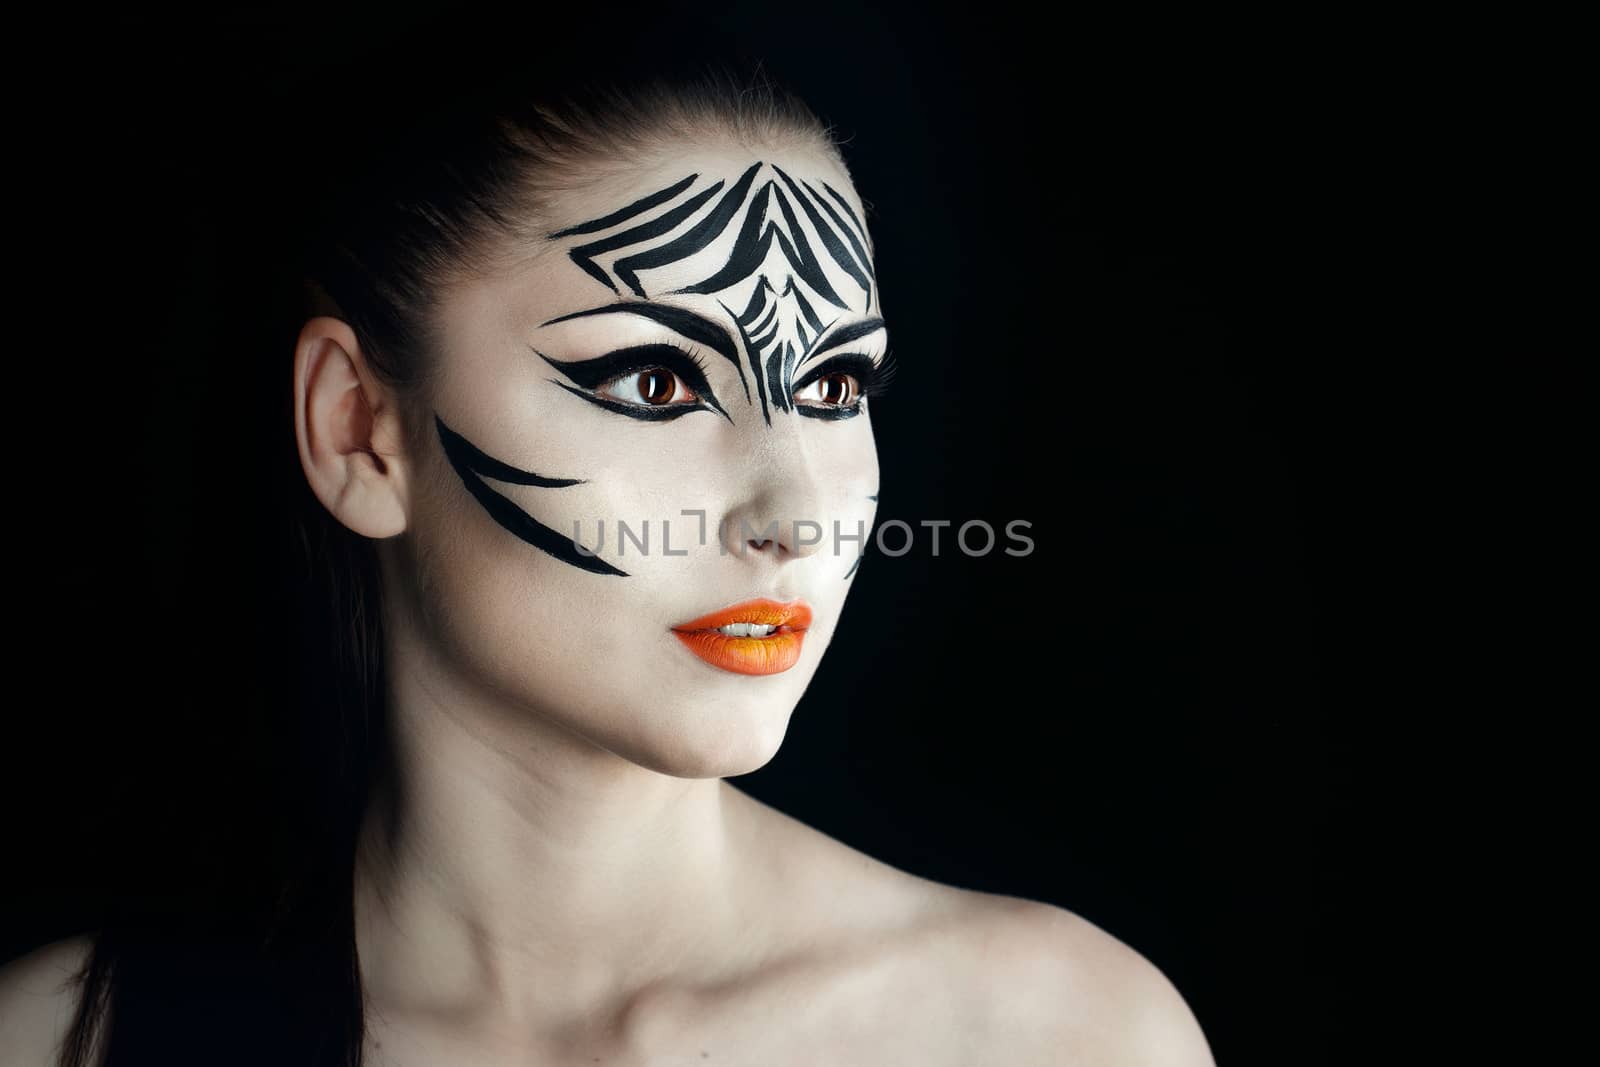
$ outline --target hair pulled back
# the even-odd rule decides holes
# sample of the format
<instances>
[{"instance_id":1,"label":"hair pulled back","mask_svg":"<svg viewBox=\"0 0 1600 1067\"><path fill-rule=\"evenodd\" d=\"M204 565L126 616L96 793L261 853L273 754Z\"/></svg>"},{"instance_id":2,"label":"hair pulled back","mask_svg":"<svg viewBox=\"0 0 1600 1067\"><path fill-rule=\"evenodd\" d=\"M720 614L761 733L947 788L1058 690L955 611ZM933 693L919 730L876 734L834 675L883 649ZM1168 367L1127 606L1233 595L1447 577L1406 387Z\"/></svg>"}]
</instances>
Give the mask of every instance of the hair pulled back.
<instances>
[{"instance_id":1,"label":"hair pulled back","mask_svg":"<svg viewBox=\"0 0 1600 1067\"><path fill-rule=\"evenodd\" d=\"M349 323L374 373L418 416L438 346L432 323L442 294L540 241L566 194L682 140L723 137L754 146L815 145L845 168L831 129L744 47L703 21L552 4L519 22L468 26L434 19L360 50L326 43L308 26L297 45L301 66L270 92L259 115L240 105L234 129L219 132L223 200L234 177L263 200L235 209L253 225L232 237L252 247L232 251L253 270L227 277L241 342L216 358L255 359L270 400L259 405L271 469L260 483L261 514L276 525L280 556L260 591L271 603L261 656L276 665L274 824L244 839L248 857L203 889L205 905L166 916L113 904L81 973L77 1013L61 1053L62 1066L245 1063L359 1065L365 1030L364 1000L354 930L351 877L357 831L386 757L380 591L375 545L337 522L313 495L299 465L289 387L293 343L306 317L329 313ZM428 425L417 416L406 421L411 434Z\"/></svg>"}]
</instances>

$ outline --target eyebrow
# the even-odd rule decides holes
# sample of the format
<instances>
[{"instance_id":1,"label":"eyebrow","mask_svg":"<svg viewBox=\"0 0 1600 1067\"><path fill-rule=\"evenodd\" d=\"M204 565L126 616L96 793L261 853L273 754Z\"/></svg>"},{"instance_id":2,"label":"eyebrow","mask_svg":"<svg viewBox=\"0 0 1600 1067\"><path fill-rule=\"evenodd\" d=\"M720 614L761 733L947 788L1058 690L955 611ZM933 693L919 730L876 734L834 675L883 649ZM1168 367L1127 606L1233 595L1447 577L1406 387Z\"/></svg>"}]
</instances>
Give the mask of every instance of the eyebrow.
<instances>
[{"instance_id":1,"label":"eyebrow","mask_svg":"<svg viewBox=\"0 0 1600 1067\"><path fill-rule=\"evenodd\" d=\"M796 370L814 357L841 346L886 329L886 322L880 317L873 317L833 328L821 337L802 360L796 366Z\"/></svg>"},{"instance_id":2,"label":"eyebrow","mask_svg":"<svg viewBox=\"0 0 1600 1067\"><path fill-rule=\"evenodd\" d=\"M731 334L715 321L684 308L641 301L621 301L556 317L539 324L543 327L583 317L608 314L631 314L652 320L693 341L703 344L724 356L740 372L740 380L744 382L744 371L738 356L738 346ZM877 316L833 327L817 340L805 357L794 366L794 371L818 355L885 329L885 320Z\"/></svg>"},{"instance_id":3,"label":"eyebrow","mask_svg":"<svg viewBox=\"0 0 1600 1067\"><path fill-rule=\"evenodd\" d=\"M624 301L567 314L541 323L541 327L587 316L607 314L632 314L652 320L689 339L705 345L718 352L740 369L737 345L731 334L713 320L683 308L640 301Z\"/></svg>"}]
</instances>

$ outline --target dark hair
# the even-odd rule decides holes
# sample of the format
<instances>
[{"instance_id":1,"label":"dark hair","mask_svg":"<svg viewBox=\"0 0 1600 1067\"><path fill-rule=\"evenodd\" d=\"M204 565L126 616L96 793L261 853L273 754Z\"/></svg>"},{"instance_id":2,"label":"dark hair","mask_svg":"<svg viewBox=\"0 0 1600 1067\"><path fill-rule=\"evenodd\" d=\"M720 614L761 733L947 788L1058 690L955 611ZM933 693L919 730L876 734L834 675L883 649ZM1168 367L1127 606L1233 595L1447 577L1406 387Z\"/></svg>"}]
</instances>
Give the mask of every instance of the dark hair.
<instances>
[{"instance_id":1,"label":"dark hair","mask_svg":"<svg viewBox=\"0 0 1600 1067\"><path fill-rule=\"evenodd\" d=\"M290 665L280 744L301 775L282 774L277 801L281 818L267 864L231 885L217 881L218 906L202 916L155 919L113 906L79 975L81 997L59 1061L66 1067L157 1062L359 1064L365 1031L364 1004L354 930L351 881L355 842L369 794L384 774L386 746L378 571L374 544L338 523L313 495L300 467L288 397L289 357L300 326L312 314L334 314L350 324L374 372L408 404L426 390L434 351L433 312L447 287L496 267L498 255L536 239L566 193L600 168L624 167L675 141L708 134L755 143L813 144L844 165L830 127L745 51L708 25L671 15L616 33L574 14L542 11L525 26L495 25L474 35L432 22L359 61L338 50L272 107L282 125L260 130L258 163L276 152L286 197L273 217L284 225L276 288L246 305L279 304L260 351L276 394L271 412L277 500L285 552L274 580L285 614ZM408 433L428 426L414 404Z\"/></svg>"}]
</instances>

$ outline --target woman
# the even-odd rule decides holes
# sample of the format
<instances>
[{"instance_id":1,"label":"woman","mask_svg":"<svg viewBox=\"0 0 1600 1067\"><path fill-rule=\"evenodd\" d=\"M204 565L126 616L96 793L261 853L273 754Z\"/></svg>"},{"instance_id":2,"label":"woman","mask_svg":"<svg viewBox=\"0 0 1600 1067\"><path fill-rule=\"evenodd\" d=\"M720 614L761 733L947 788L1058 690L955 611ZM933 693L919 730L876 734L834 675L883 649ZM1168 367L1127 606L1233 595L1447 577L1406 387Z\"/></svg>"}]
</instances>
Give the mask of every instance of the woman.
<instances>
[{"instance_id":1,"label":"woman","mask_svg":"<svg viewBox=\"0 0 1600 1067\"><path fill-rule=\"evenodd\" d=\"M303 257L308 304L283 365L311 584L324 577L353 636L349 669L361 689L337 703L357 744L311 807L325 814L305 864L262 913L241 906L237 923L158 940L118 931L55 943L11 965L0 979L5 1063L157 1062L502 1063L967 1064L1210 1064L1199 1026L1171 984L1135 951L1060 907L940 885L880 863L766 806L723 780L771 761L836 629L880 491L870 405L894 374L866 212L831 133L799 99L748 73L717 75L685 48L665 75L645 47L596 68L591 57L480 65L514 73L387 107L404 122L357 152L305 155L328 175Z\"/></svg>"}]
</instances>

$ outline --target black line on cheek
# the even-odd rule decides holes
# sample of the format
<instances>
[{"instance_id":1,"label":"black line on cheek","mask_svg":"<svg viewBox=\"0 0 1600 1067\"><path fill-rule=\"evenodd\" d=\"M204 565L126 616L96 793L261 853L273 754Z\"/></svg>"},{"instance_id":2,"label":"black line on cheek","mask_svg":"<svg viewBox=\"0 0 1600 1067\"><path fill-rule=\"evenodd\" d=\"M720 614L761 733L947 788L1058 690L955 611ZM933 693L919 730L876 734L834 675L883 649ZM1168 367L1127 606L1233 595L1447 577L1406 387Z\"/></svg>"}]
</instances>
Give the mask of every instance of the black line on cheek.
<instances>
[{"instance_id":1,"label":"black line on cheek","mask_svg":"<svg viewBox=\"0 0 1600 1067\"><path fill-rule=\"evenodd\" d=\"M614 226L659 204L668 201L690 186L699 177L697 172L668 188L647 196L613 213L548 235L548 239L555 239L595 232Z\"/></svg>"},{"instance_id":2,"label":"black line on cheek","mask_svg":"<svg viewBox=\"0 0 1600 1067\"><path fill-rule=\"evenodd\" d=\"M865 545L843 577L846 581L854 574L865 555ZM876 502L879 494L875 493L867 496L868 499Z\"/></svg>"},{"instance_id":3,"label":"black line on cheek","mask_svg":"<svg viewBox=\"0 0 1600 1067\"><path fill-rule=\"evenodd\" d=\"M497 480L517 484L551 488L565 487L583 483L583 479L567 479L548 477L516 468L484 453L462 436L449 428L436 413L436 426L447 455L458 468L465 467Z\"/></svg>"},{"instance_id":4,"label":"black line on cheek","mask_svg":"<svg viewBox=\"0 0 1600 1067\"><path fill-rule=\"evenodd\" d=\"M564 562L591 573L622 576L627 574L596 556L585 555L578 550L571 539L538 522L511 501L487 485L474 470L479 457L489 462L483 474L500 479L499 470L516 475L518 483L551 487L579 484L581 480L549 479L518 470L489 457L446 426L436 413L436 423L446 455L466 488L501 526L525 542Z\"/></svg>"}]
</instances>

